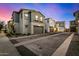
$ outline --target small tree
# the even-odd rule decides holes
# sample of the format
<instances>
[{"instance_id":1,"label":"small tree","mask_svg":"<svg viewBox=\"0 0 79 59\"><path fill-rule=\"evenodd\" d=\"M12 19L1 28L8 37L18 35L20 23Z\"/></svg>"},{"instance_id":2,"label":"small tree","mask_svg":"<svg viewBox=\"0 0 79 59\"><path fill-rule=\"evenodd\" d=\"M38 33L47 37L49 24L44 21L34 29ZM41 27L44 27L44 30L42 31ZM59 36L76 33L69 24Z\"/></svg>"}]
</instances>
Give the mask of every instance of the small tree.
<instances>
[{"instance_id":1,"label":"small tree","mask_svg":"<svg viewBox=\"0 0 79 59\"><path fill-rule=\"evenodd\" d=\"M0 21L0 32L2 30L4 26L4 22L2 21Z\"/></svg>"},{"instance_id":2,"label":"small tree","mask_svg":"<svg viewBox=\"0 0 79 59\"><path fill-rule=\"evenodd\" d=\"M12 21L11 19L8 23L8 27L10 35L11 34L15 34L14 25L13 19Z\"/></svg>"}]
</instances>

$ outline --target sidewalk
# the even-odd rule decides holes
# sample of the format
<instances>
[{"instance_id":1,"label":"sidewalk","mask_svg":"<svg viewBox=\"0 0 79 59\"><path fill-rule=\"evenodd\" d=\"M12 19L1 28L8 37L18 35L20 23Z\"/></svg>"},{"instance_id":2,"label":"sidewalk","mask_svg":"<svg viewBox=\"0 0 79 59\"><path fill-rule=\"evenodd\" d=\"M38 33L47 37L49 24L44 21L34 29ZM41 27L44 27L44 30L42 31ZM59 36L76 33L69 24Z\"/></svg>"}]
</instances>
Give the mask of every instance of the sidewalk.
<instances>
[{"instance_id":1,"label":"sidewalk","mask_svg":"<svg viewBox=\"0 0 79 59\"><path fill-rule=\"evenodd\" d=\"M16 49L9 40L8 37L6 37L4 33L0 33L0 56L18 56L19 54Z\"/></svg>"},{"instance_id":2,"label":"sidewalk","mask_svg":"<svg viewBox=\"0 0 79 59\"><path fill-rule=\"evenodd\" d=\"M70 45L66 54L68 56L79 56L79 35L75 34L75 35L72 40Z\"/></svg>"},{"instance_id":3,"label":"sidewalk","mask_svg":"<svg viewBox=\"0 0 79 59\"><path fill-rule=\"evenodd\" d=\"M72 33L60 46L61 47L57 47L59 48L51 55L54 56L65 56L69 46L74 35L74 33Z\"/></svg>"}]
</instances>

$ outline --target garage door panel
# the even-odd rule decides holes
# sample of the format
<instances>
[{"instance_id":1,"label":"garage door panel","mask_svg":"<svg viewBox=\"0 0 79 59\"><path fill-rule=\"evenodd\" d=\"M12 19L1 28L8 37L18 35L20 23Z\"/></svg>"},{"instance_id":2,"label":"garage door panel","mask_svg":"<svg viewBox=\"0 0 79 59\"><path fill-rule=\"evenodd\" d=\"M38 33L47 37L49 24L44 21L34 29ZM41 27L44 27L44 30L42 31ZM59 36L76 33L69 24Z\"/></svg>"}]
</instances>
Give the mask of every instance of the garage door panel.
<instances>
[{"instance_id":1,"label":"garage door panel","mask_svg":"<svg viewBox=\"0 0 79 59\"><path fill-rule=\"evenodd\" d=\"M34 34L39 34L43 33L43 27L41 26L34 26Z\"/></svg>"}]
</instances>

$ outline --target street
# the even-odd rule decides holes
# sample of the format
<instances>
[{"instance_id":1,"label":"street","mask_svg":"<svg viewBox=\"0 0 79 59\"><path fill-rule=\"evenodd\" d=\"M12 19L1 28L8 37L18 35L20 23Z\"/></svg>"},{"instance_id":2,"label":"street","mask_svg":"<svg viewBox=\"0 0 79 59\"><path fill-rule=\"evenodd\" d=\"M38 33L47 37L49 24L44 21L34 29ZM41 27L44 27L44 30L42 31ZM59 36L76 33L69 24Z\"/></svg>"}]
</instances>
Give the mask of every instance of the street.
<instances>
[{"instance_id":1,"label":"street","mask_svg":"<svg viewBox=\"0 0 79 59\"><path fill-rule=\"evenodd\" d=\"M20 54L22 54L22 55L43 55L43 56L49 56L53 54L57 48L65 41L65 40L71 33L59 33L59 34L54 34L55 35L45 36L45 37L36 38L37 39L29 40L27 41L27 38L26 41L25 40L23 42L17 43L13 45L17 48L18 51L20 52ZM27 54L27 49L30 53ZM23 49L22 49L23 48ZM31 52L30 51L31 51Z\"/></svg>"}]
</instances>

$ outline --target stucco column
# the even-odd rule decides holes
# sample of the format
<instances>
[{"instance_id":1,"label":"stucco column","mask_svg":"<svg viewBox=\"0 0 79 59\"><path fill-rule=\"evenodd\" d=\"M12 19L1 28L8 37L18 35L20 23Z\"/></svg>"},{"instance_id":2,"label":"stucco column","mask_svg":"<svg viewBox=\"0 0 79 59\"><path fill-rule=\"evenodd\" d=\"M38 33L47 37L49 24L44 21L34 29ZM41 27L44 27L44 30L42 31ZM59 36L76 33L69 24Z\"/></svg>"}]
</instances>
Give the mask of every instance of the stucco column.
<instances>
[{"instance_id":1,"label":"stucco column","mask_svg":"<svg viewBox=\"0 0 79 59\"><path fill-rule=\"evenodd\" d=\"M33 34L33 25L31 21L29 24L28 33Z\"/></svg>"},{"instance_id":2,"label":"stucco column","mask_svg":"<svg viewBox=\"0 0 79 59\"><path fill-rule=\"evenodd\" d=\"M34 26L32 24L31 29L31 34L34 34Z\"/></svg>"},{"instance_id":3,"label":"stucco column","mask_svg":"<svg viewBox=\"0 0 79 59\"><path fill-rule=\"evenodd\" d=\"M30 33L33 34L34 34L34 27L33 29L34 26L32 22L31 21L30 28Z\"/></svg>"},{"instance_id":4,"label":"stucco column","mask_svg":"<svg viewBox=\"0 0 79 59\"><path fill-rule=\"evenodd\" d=\"M79 33L79 23L78 25L78 35Z\"/></svg>"},{"instance_id":5,"label":"stucco column","mask_svg":"<svg viewBox=\"0 0 79 59\"><path fill-rule=\"evenodd\" d=\"M43 33L45 33L45 25L44 28Z\"/></svg>"},{"instance_id":6,"label":"stucco column","mask_svg":"<svg viewBox=\"0 0 79 59\"><path fill-rule=\"evenodd\" d=\"M78 27L77 26L78 33L79 35L79 20L77 21Z\"/></svg>"}]
</instances>

